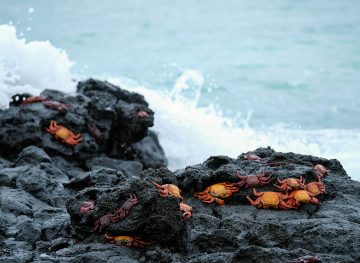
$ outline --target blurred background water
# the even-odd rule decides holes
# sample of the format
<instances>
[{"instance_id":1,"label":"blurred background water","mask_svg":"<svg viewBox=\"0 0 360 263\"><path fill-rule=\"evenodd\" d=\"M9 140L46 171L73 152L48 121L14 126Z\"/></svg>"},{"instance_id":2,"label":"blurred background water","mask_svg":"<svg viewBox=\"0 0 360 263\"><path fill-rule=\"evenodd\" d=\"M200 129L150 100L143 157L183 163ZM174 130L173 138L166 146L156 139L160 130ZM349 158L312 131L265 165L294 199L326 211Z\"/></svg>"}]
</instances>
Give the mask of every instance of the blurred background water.
<instances>
[{"instance_id":1,"label":"blurred background water","mask_svg":"<svg viewBox=\"0 0 360 263\"><path fill-rule=\"evenodd\" d=\"M184 0L122 1L110 0L104 1L38 0L34 1L2 0L0 4L0 24L7 24L17 29L17 39L8 42L6 49L1 49L1 43L13 33L6 32L0 40L0 88L9 97L9 86L16 90L34 88L39 83L45 87L65 90L63 79L96 76L119 84L123 87L144 93L157 114L155 128L158 132L173 169L200 162L212 154L223 154L235 157L243 152L270 145L276 150L297 152L339 159L352 177L360 180L360 98L358 94L360 79L360 1L292 1ZM56 69L47 67L30 78L25 78L26 70L20 72L22 67L37 69L37 62L55 63ZM34 47L38 41L50 41L51 46L63 49L46 52ZM22 38L34 46L19 47ZM10 73L17 76L16 80L4 79ZM23 51L29 54L25 59L19 55ZM61 79L49 86L53 77ZM56 65L60 53L63 62ZM70 61L76 62L72 67Z\"/></svg>"}]
</instances>

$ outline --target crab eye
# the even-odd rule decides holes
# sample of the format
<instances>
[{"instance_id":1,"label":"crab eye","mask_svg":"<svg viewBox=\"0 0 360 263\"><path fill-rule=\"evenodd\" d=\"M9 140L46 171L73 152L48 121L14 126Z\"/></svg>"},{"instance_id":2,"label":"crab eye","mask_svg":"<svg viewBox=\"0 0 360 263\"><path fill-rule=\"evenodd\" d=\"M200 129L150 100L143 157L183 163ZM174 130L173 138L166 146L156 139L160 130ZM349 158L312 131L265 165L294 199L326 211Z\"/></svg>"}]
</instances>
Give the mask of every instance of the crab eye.
<instances>
[{"instance_id":1,"label":"crab eye","mask_svg":"<svg viewBox=\"0 0 360 263\"><path fill-rule=\"evenodd\" d=\"M16 96L15 99L15 101L19 101L20 97L19 99L19 96Z\"/></svg>"}]
</instances>

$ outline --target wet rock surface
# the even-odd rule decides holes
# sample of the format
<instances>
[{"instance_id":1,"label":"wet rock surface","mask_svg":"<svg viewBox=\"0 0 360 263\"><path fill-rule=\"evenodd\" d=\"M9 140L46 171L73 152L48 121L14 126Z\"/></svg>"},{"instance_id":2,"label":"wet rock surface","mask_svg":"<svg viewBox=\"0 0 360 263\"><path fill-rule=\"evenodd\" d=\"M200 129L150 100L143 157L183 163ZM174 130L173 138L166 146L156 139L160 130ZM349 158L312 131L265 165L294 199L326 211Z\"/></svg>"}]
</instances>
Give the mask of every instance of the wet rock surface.
<instances>
[{"instance_id":1,"label":"wet rock surface","mask_svg":"<svg viewBox=\"0 0 360 263\"><path fill-rule=\"evenodd\" d=\"M44 91L43 95L75 106L63 113L47 109L40 103L11 108L0 112L0 262L7 262L230 262L296 262L297 258L308 255L320 258L322 262L360 262L360 183L351 180L338 161L291 153L276 152L270 148L261 148L251 152L261 157L260 161L245 160L243 153L235 159L225 156L213 156L203 163L172 172L165 168L166 159L155 134L147 128L153 123L153 114L141 95L127 92L107 83L90 80L79 84L78 93L72 96L55 91ZM223 182L238 183L237 173L247 176L271 171L273 178L287 178L303 176L307 183L318 180L312 164L322 164L331 171L323 177L327 192L318 196L321 205L305 204L294 210L258 209L250 205L246 198L249 194L253 199L252 188L242 188L225 199L225 205L204 203L193 195L213 184ZM43 129L53 119L83 134L84 142L74 147L66 146L55 139ZM180 187L185 203L193 207L193 216L183 221L179 206L180 200L175 197L161 197L152 182L160 184L174 184ZM105 234L109 236L135 236L153 243L142 248L130 248L110 243ZM137 199L137 203L127 208L127 213L106 224L100 229L95 227L101 218L107 215L113 218L133 194ZM101 138L93 138L86 126L88 122L95 122L102 134ZM259 191L275 191L274 181L268 185L255 188ZM148 111L149 116L138 118L133 112ZM280 166L266 165L274 162L285 164ZM87 202L85 212L80 209Z\"/></svg>"}]
</instances>

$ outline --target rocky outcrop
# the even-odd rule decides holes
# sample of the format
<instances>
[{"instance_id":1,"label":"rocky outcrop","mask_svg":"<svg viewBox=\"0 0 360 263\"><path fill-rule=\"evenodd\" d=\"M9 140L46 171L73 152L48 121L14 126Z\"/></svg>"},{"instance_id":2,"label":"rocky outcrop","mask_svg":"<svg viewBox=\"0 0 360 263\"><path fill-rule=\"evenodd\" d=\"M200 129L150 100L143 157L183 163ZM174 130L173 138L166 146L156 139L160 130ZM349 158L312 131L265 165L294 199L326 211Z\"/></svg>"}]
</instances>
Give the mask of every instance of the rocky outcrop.
<instances>
[{"instance_id":1,"label":"rocky outcrop","mask_svg":"<svg viewBox=\"0 0 360 263\"><path fill-rule=\"evenodd\" d=\"M0 262L193 262L303 262L295 259L304 256L316 256L323 262L360 262L360 183L350 179L338 161L291 153L280 153L268 148L257 149L253 153L261 157L260 161L244 160L244 153L235 159L225 156L213 156L203 163L172 172L165 168L166 160L156 135L147 129L152 125L153 115L142 96L124 91L107 83L91 80L79 84L78 93L72 96L55 91L44 91L43 95L75 106L63 113L47 109L40 103L11 108L0 113L0 155ZM320 164L331 170L323 179L327 191L319 197L321 205L305 204L294 210L258 209L250 205L246 197L252 194L252 188L243 188L226 199L224 205L202 203L194 194L215 183L224 182L235 183L239 181L237 174L252 175L268 171L275 178L303 177L307 183L315 181L317 177L312 164ZM43 128L53 119L84 135L84 142L72 148L62 144L50 136ZM193 207L193 216L183 221L179 198L173 197L161 197L151 181L161 184L174 184L180 187L185 203ZM140 248L129 248L112 244L104 235L111 236L121 235L138 237L153 243ZM118 215L118 210L134 194L138 200L125 214L104 225L102 229L96 227L100 218L109 215ZM87 122L96 123L102 133L101 138L94 139L87 129ZM275 191L273 184L257 187L257 191ZM131 113L134 109L150 113L139 118ZM85 201L94 206L85 211L80 210ZM275 162L283 165L273 166L266 165Z\"/></svg>"},{"instance_id":2,"label":"rocky outcrop","mask_svg":"<svg viewBox=\"0 0 360 263\"><path fill-rule=\"evenodd\" d=\"M102 154L118 159L127 160L134 160L143 163L144 167L165 167L167 162L162 149L154 132L149 131L149 127L153 126L154 114L141 94L126 91L109 83L91 79L78 84L77 93L72 95L53 90L46 90L40 95L50 100L58 101L70 106L67 110L59 111L50 109L40 102L10 108L0 113L0 154L9 159L14 159L26 146L36 146L43 149L50 157L59 156L67 160L74 160L78 165L82 166L89 160ZM49 125L51 120L55 120L59 125L63 125L75 133L81 133L83 137L83 142L71 148L58 142L45 130ZM90 131L93 127L99 133L95 133ZM149 151L155 153L153 159Z\"/></svg>"}]
</instances>

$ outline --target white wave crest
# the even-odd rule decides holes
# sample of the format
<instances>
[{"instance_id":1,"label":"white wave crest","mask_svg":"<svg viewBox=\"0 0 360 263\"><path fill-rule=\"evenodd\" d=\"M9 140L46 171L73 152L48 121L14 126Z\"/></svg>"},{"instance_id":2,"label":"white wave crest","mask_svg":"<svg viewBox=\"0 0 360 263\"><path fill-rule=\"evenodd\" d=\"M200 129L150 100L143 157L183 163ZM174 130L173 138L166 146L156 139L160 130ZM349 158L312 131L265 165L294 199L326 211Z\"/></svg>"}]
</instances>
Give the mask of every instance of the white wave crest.
<instances>
[{"instance_id":1,"label":"white wave crest","mask_svg":"<svg viewBox=\"0 0 360 263\"><path fill-rule=\"evenodd\" d=\"M17 37L15 27L8 25L0 25L0 108L4 108L8 106L11 94L27 92L37 96L43 89L56 89L68 92L74 91L75 87L71 80L71 76L70 69L74 63L70 61L65 51L54 47L49 41L36 41L26 42L25 39Z\"/></svg>"},{"instance_id":2,"label":"white wave crest","mask_svg":"<svg viewBox=\"0 0 360 263\"><path fill-rule=\"evenodd\" d=\"M251 113L236 122L231 118L225 118L213 104L205 108L199 107L198 103L204 88L205 79L199 71L187 69L175 80L171 91L160 91L139 85L136 81L123 78L109 79L109 81L122 87L143 94L155 113L155 129L168 158L170 168L175 169L202 162L212 155L228 155L235 158L240 154L257 148L270 146L278 151L300 153L339 159L353 179L359 180L360 164L359 160L360 152L359 142L360 138L360 130L342 130L338 129L309 131L305 130L292 130L274 126L267 129L256 129L248 126ZM29 42L16 36L16 31L13 26L5 25L0 25L0 108L7 107L10 97L16 93L29 92L36 96L44 89L55 89L72 93L75 89L75 83L71 81L71 68L73 64L68 58L66 52L53 46L47 41L33 41Z\"/></svg>"},{"instance_id":3,"label":"white wave crest","mask_svg":"<svg viewBox=\"0 0 360 263\"><path fill-rule=\"evenodd\" d=\"M354 152L354 145L359 145L360 132L355 130L319 130L313 131L288 129L277 126L259 130L248 126L249 116L245 117L240 128L232 119L223 117L214 107L200 108L196 106L199 97L191 97L195 100L191 102L189 97L184 97L178 85L178 80L184 78L182 74L175 83L171 92L162 92L139 85L135 82L124 78L111 78L109 81L126 89L143 94L155 113L155 124L154 128L158 134L161 143L169 160L169 168L173 170L202 162L212 155L227 155L234 158L243 153L257 148L270 146L277 151L298 153L339 159L353 179L360 180L360 176L356 175L360 170L360 164L357 159L360 154L360 149ZM184 73L188 78L192 74L188 71ZM173 96L175 89L177 96ZM194 89L199 89L195 84Z\"/></svg>"}]
</instances>

